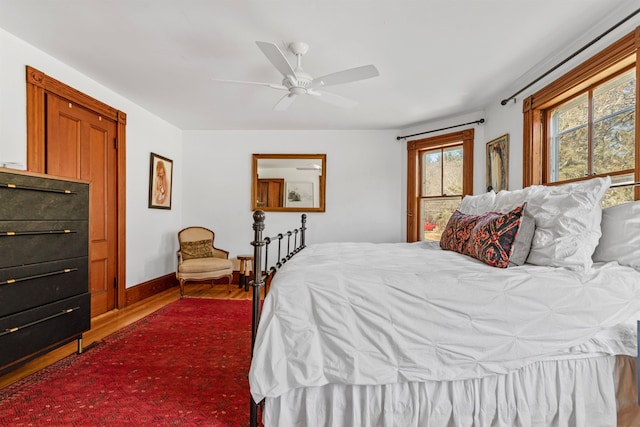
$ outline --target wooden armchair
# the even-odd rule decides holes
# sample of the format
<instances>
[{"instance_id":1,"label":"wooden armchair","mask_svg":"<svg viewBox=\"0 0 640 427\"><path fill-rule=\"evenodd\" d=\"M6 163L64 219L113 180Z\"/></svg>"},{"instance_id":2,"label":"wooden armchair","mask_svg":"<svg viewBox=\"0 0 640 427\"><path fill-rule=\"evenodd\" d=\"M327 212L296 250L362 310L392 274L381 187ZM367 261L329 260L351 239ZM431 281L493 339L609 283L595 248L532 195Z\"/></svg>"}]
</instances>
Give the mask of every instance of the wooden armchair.
<instances>
[{"instance_id":1,"label":"wooden armchair","mask_svg":"<svg viewBox=\"0 0 640 427\"><path fill-rule=\"evenodd\" d=\"M178 264L177 266L176 277L179 281L181 299L184 295L184 286L187 281L210 281L213 288L213 280L218 278L227 277L228 281L227 284L228 292L230 292L230 286L233 275L233 264L228 258L229 253L224 250L216 248L213 243L215 236L215 232L203 227L186 227L178 233L178 240L181 248L177 251Z\"/></svg>"}]
</instances>

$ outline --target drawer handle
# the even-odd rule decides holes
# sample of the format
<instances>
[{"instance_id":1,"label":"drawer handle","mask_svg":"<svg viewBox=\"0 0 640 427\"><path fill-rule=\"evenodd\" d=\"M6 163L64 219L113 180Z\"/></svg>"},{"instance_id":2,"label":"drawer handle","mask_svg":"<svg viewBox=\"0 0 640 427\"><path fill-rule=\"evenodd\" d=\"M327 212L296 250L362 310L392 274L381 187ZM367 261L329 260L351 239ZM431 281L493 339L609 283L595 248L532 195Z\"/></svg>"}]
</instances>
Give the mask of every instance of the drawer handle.
<instances>
[{"instance_id":1,"label":"drawer handle","mask_svg":"<svg viewBox=\"0 0 640 427\"><path fill-rule=\"evenodd\" d=\"M35 235L61 234L67 234L76 233L78 232L73 230L67 229L62 230L53 230L31 231L14 231L0 232L0 237L5 236L14 236Z\"/></svg>"},{"instance_id":2,"label":"drawer handle","mask_svg":"<svg viewBox=\"0 0 640 427\"><path fill-rule=\"evenodd\" d=\"M24 190L37 191L53 193L62 194L78 194L68 189L57 189L38 187L28 186L10 183L0 183L0 188L4 187L12 189L20 189Z\"/></svg>"},{"instance_id":3,"label":"drawer handle","mask_svg":"<svg viewBox=\"0 0 640 427\"><path fill-rule=\"evenodd\" d=\"M39 278L46 277L73 272L79 270L76 268L66 268L66 269L45 273L13 279L8 279L0 283L0 285L5 285L12 284L18 282L36 279Z\"/></svg>"},{"instance_id":4,"label":"drawer handle","mask_svg":"<svg viewBox=\"0 0 640 427\"><path fill-rule=\"evenodd\" d=\"M4 331L0 332L0 336L6 335L12 333L14 333L22 329L39 324L40 323L50 320L63 315L68 314L80 309L80 306L71 308L65 309L54 314L37 320L20 326L5 329Z\"/></svg>"}]
</instances>

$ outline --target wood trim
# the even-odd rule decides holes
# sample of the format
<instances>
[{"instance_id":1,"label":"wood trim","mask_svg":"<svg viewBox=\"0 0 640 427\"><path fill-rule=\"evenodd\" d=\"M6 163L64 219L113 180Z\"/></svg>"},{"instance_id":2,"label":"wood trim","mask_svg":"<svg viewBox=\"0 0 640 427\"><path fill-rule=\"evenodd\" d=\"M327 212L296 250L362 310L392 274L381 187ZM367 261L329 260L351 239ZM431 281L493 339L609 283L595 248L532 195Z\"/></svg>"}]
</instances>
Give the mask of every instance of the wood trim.
<instances>
[{"instance_id":1,"label":"wood trim","mask_svg":"<svg viewBox=\"0 0 640 427\"><path fill-rule=\"evenodd\" d=\"M462 132L463 145L464 151L463 165L464 169L463 182L463 196L473 194L474 161L474 129L467 129Z\"/></svg>"},{"instance_id":2,"label":"wood trim","mask_svg":"<svg viewBox=\"0 0 640 427\"><path fill-rule=\"evenodd\" d=\"M558 102L554 99L560 96L564 98L570 96L574 92L581 90L583 86L588 86L591 79L619 63L624 59L633 55L636 51L636 47L635 32L631 32L619 40L587 60L537 92L532 97L532 108L536 109L544 107L547 103ZM622 68L630 63L624 63L619 66Z\"/></svg>"},{"instance_id":3,"label":"wood trim","mask_svg":"<svg viewBox=\"0 0 640 427\"><path fill-rule=\"evenodd\" d=\"M408 175L407 190L406 233L406 240L409 242L413 242L417 233L417 221L413 220L414 217L417 213L417 197L416 197L418 189L417 179L418 161L418 149L410 142L408 145L407 162L407 177Z\"/></svg>"},{"instance_id":4,"label":"wood trim","mask_svg":"<svg viewBox=\"0 0 640 427\"><path fill-rule=\"evenodd\" d=\"M546 183L548 174L546 161L547 157L545 146L544 109L570 97L609 75L633 64L636 66L636 82L640 81L640 72L638 65L640 54L640 26L636 29L593 56L523 101L523 187ZM637 182L640 178L640 126L635 127L636 154L635 177ZM636 108L636 123L640 123L640 109ZM640 199L640 188L636 187L635 192L636 200ZM640 91L636 83L636 102L640 97Z\"/></svg>"},{"instance_id":5,"label":"wood trim","mask_svg":"<svg viewBox=\"0 0 640 427\"><path fill-rule=\"evenodd\" d=\"M635 41L636 63L636 98L635 121L635 177L634 182L640 182L640 110L639 106L640 94L640 85L637 83L640 82L640 68L639 64L640 52L640 26L635 29ZM640 186L634 186L634 200L640 200Z\"/></svg>"},{"instance_id":6,"label":"wood trim","mask_svg":"<svg viewBox=\"0 0 640 427\"><path fill-rule=\"evenodd\" d=\"M124 301L126 302L125 306L129 306L145 299L153 296L173 287L179 287L179 283L175 276L175 273L169 273L169 274L162 276L156 278L125 289ZM239 281L239 271L234 270L231 285L238 285ZM213 280L214 284L227 284L227 280L225 277Z\"/></svg>"},{"instance_id":7,"label":"wood trim","mask_svg":"<svg viewBox=\"0 0 640 427\"><path fill-rule=\"evenodd\" d=\"M542 138L542 130L541 111L532 109L532 97L528 97L523 102L523 188L535 184L542 184L542 180L543 172L546 168L544 161L541 142Z\"/></svg>"},{"instance_id":8,"label":"wood trim","mask_svg":"<svg viewBox=\"0 0 640 427\"><path fill-rule=\"evenodd\" d=\"M325 203L326 195L326 172L327 168L326 161L326 154L270 154L254 153L252 156L252 175L251 202L252 210L261 210L267 212L326 212L326 207ZM258 185L258 159L303 159L318 160L322 161L322 172L319 176L319 207L310 208L294 207L257 207Z\"/></svg>"},{"instance_id":9,"label":"wood trim","mask_svg":"<svg viewBox=\"0 0 640 427\"><path fill-rule=\"evenodd\" d=\"M417 140L407 141L407 200L406 223L407 233L406 238L408 242L419 241L419 228L415 217L418 213L418 184L419 152L430 148L443 147L460 144L462 142L464 154L463 163L463 196L473 194L474 138L474 129L467 129L461 131L433 137Z\"/></svg>"},{"instance_id":10,"label":"wood trim","mask_svg":"<svg viewBox=\"0 0 640 427\"><path fill-rule=\"evenodd\" d=\"M178 280L176 278L174 272L166 275L153 279L125 289L125 306L128 306L162 292L173 287L179 286Z\"/></svg>"},{"instance_id":11,"label":"wood trim","mask_svg":"<svg viewBox=\"0 0 640 427\"><path fill-rule=\"evenodd\" d=\"M114 121L118 120L119 111L100 101L73 88L55 79L32 67L26 65L27 79L27 83L39 87L47 92L53 93L70 101L80 104L89 109Z\"/></svg>"},{"instance_id":12,"label":"wood trim","mask_svg":"<svg viewBox=\"0 0 640 427\"><path fill-rule=\"evenodd\" d=\"M117 212L118 253L117 270L118 288L116 294L116 308L123 308L126 303L126 295L125 291L126 281L126 114L61 82L30 66L26 66L27 136L27 168L31 171L45 174L45 145L46 125L45 121L46 101L46 93L52 93L104 116L116 122L116 137L118 141L117 166L118 205Z\"/></svg>"},{"instance_id":13,"label":"wood trim","mask_svg":"<svg viewBox=\"0 0 640 427\"><path fill-rule=\"evenodd\" d=\"M27 95L26 99L27 107L26 117L27 125L27 166L30 171L42 173L46 170L44 161L45 157L44 147L46 127L45 118L45 91L38 82L43 79L43 74L27 67L27 82L26 89Z\"/></svg>"},{"instance_id":14,"label":"wood trim","mask_svg":"<svg viewBox=\"0 0 640 427\"><path fill-rule=\"evenodd\" d=\"M127 117L124 112L118 111L116 137L118 142L117 157L117 212L118 233L117 250L117 274L119 286L116 291L116 308L123 308L126 304L126 223L126 129Z\"/></svg>"}]
</instances>

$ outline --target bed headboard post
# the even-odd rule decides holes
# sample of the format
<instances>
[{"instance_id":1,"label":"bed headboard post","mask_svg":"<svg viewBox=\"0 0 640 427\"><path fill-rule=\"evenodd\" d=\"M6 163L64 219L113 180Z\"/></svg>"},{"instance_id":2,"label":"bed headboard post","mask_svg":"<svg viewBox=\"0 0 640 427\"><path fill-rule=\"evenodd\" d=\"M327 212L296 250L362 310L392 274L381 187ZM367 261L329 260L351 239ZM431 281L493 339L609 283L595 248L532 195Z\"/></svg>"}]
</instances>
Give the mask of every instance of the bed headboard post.
<instances>
[{"instance_id":1,"label":"bed headboard post","mask_svg":"<svg viewBox=\"0 0 640 427\"><path fill-rule=\"evenodd\" d=\"M301 233L300 248L304 248L305 246L305 240L306 222L307 214L302 214L301 217L301 229L300 227Z\"/></svg>"},{"instance_id":2,"label":"bed headboard post","mask_svg":"<svg viewBox=\"0 0 640 427\"><path fill-rule=\"evenodd\" d=\"M252 328L252 345L251 349L252 353L256 336L260 314L260 289L264 284L261 270L262 260L262 247L266 244L262 236L265 226L265 214L262 210L258 210L253 213L254 224L253 222L254 238L253 242L251 243L254 248L253 277L252 285L253 291L253 305Z\"/></svg>"},{"instance_id":3,"label":"bed headboard post","mask_svg":"<svg viewBox=\"0 0 640 427\"><path fill-rule=\"evenodd\" d=\"M253 292L252 295L252 327L251 350L251 355L253 355L254 348L261 308L260 290L264 283L261 270L262 256L262 248L266 243L262 236L265 226L265 213L261 210L256 210L253 215L254 223L253 222L254 239L251 243L254 248L253 279L251 283ZM250 396L250 427L257 427L258 423L258 404Z\"/></svg>"}]
</instances>

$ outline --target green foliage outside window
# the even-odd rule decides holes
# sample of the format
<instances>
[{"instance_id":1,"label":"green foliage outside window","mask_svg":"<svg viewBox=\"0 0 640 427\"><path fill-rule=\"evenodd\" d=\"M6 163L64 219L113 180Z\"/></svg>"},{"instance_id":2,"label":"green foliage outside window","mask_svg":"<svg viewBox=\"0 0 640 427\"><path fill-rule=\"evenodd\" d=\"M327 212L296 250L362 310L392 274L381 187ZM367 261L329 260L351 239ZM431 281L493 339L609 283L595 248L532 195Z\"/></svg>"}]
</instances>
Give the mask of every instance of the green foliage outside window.
<instances>
[{"instance_id":1,"label":"green foliage outside window","mask_svg":"<svg viewBox=\"0 0 640 427\"><path fill-rule=\"evenodd\" d=\"M602 175L626 171L630 172L630 180L633 181L633 170L635 166L635 93L636 89L635 68L611 79L551 110L549 115L551 123L550 169L551 181L556 182L581 178L595 174ZM609 195L610 202L621 199L633 200L633 191L614 191L615 196Z\"/></svg>"},{"instance_id":2,"label":"green foliage outside window","mask_svg":"<svg viewBox=\"0 0 640 427\"><path fill-rule=\"evenodd\" d=\"M453 212L459 205L462 199L463 183L463 149L461 145L452 147L440 148L425 151L421 157L422 183L422 199L420 205L421 219L424 229L423 240L439 240L440 236Z\"/></svg>"}]
</instances>

